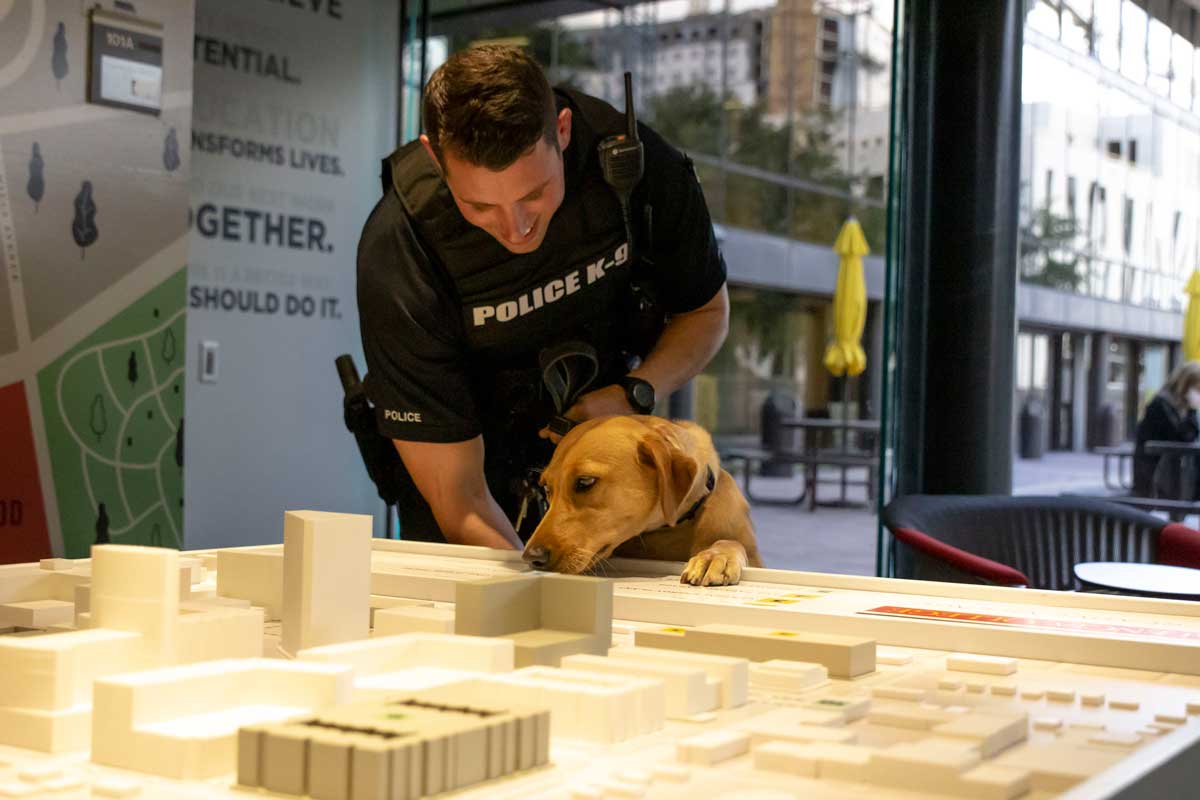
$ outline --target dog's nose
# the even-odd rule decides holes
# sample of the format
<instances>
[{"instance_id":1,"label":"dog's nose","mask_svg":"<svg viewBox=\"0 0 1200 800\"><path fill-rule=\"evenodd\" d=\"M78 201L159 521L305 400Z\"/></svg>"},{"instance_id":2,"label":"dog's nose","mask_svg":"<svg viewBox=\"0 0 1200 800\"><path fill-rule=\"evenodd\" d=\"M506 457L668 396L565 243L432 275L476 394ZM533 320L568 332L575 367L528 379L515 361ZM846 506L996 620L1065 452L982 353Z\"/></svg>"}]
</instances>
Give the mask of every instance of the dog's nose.
<instances>
[{"instance_id":1,"label":"dog's nose","mask_svg":"<svg viewBox=\"0 0 1200 800\"><path fill-rule=\"evenodd\" d=\"M551 560L551 551L545 547L538 546L536 547L526 547L523 553L523 559L535 569L539 570L543 570L547 568Z\"/></svg>"}]
</instances>

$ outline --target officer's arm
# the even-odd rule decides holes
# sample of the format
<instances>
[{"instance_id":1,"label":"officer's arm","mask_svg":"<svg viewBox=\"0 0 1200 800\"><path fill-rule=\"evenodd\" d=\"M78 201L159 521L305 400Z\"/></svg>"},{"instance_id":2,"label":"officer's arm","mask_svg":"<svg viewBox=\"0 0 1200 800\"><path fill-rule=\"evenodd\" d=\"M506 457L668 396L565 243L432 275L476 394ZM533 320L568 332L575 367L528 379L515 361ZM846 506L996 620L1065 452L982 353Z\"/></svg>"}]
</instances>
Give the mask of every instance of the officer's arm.
<instances>
[{"instance_id":1,"label":"officer's arm","mask_svg":"<svg viewBox=\"0 0 1200 800\"><path fill-rule=\"evenodd\" d=\"M500 549L521 549L521 544L511 524L490 493L483 473L484 447L481 436L455 443L434 443L394 440L394 444L417 487L429 505L442 532L450 543L485 546Z\"/></svg>"},{"instance_id":2,"label":"officer's arm","mask_svg":"<svg viewBox=\"0 0 1200 800\"><path fill-rule=\"evenodd\" d=\"M728 332L729 303L727 289L724 283L714 296L702 306L689 312L673 315L652 350L641 365L630 374L648 381L654 387L658 398L662 398L681 387L703 370L717 353Z\"/></svg>"}]
</instances>

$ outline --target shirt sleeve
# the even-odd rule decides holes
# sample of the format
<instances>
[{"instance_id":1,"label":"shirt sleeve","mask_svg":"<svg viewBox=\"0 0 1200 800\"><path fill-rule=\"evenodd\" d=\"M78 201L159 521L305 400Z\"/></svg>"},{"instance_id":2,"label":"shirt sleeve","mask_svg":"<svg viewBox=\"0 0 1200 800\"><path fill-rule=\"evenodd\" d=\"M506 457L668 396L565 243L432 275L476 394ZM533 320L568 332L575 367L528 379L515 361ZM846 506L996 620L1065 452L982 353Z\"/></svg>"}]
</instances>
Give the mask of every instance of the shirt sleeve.
<instances>
[{"instance_id":1,"label":"shirt sleeve","mask_svg":"<svg viewBox=\"0 0 1200 800\"><path fill-rule=\"evenodd\" d=\"M363 384L375 410L378 430L384 436L405 441L449 443L468 440L481 433L466 364L466 351L462 342L456 305L414 240L397 201L389 204L390 195L379 205L365 227L359 244L357 293L362 341L368 372Z\"/></svg>"},{"instance_id":2,"label":"shirt sleeve","mask_svg":"<svg viewBox=\"0 0 1200 800\"><path fill-rule=\"evenodd\" d=\"M680 313L695 310L713 298L726 281L726 266L717 244L704 195L690 160L649 127L638 125L644 148L645 172L641 186L642 198L652 209L652 238L650 257L654 263L653 282L659 301L669 313ZM641 221L635 221L642 230Z\"/></svg>"}]
</instances>

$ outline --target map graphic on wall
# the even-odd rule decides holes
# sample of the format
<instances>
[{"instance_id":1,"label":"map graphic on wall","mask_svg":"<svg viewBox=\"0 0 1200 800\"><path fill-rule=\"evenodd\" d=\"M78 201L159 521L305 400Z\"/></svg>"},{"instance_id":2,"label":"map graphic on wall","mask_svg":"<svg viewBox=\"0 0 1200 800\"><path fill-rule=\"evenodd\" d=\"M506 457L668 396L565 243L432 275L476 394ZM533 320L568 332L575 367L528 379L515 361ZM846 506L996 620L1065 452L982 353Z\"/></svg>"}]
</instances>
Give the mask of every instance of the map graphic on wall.
<instances>
[{"instance_id":1,"label":"map graphic on wall","mask_svg":"<svg viewBox=\"0 0 1200 800\"><path fill-rule=\"evenodd\" d=\"M182 547L182 506L183 354L177 343L184 340L185 311L181 303L186 284L186 270L180 270L175 276L140 299L40 373L38 379L46 431L53 464L66 557L84 557L101 532L113 543ZM106 526L99 523L101 503L105 506Z\"/></svg>"},{"instance_id":2,"label":"map graphic on wall","mask_svg":"<svg viewBox=\"0 0 1200 800\"><path fill-rule=\"evenodd\" d=\"M0 419L0 563L58 555L79 559L95 541L182 546L183 390L189 152L178 144L190 138L194 1L138 0L137 15L164 26L163 112L160 118L87 103L83 61L88 49L88 4L73 0L0 1Z\"/></svg>"}]
</instances>

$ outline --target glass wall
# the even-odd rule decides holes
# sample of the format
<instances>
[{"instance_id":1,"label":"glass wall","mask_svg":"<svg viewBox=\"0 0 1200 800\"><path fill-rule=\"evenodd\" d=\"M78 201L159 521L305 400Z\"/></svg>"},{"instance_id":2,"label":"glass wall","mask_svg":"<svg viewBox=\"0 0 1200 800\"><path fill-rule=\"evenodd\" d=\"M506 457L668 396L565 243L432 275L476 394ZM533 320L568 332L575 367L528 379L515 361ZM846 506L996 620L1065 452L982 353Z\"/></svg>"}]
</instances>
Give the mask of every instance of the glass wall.
<instances>
[{"instance_id":1,"label":"glass wall","mask_svg":"<svg viewBox=\"0 0 1200 800\"><path fill-rule=\"evenodd\" d=\"M430 44L426 75L449 54L481 42L506 42L526 47L543 65L554 84L574 87L620 107L624 104L623 72L631 71L638 116L694 160L728 268L731 305L730 335L692 392L693 415L713 433L719 446L763 444L762 414L769 399L798 417L878 417L888 162L891 101L892 3L861 0L667 0L626 5L605 3L509 3L490 11L488 3L434 3L428 29ZM850 215L860 220L872 252L865 263L870 310L864 338L868 372L846 381L830 377L822 361L833 331L832 297L840 264L831 246ZM860 510L845 512L862 530L859 572L874 572L875 509L859 486ZM407 110L416 111L414 69L421 57L409 49Z\"/></svg>"}]
</instances>

